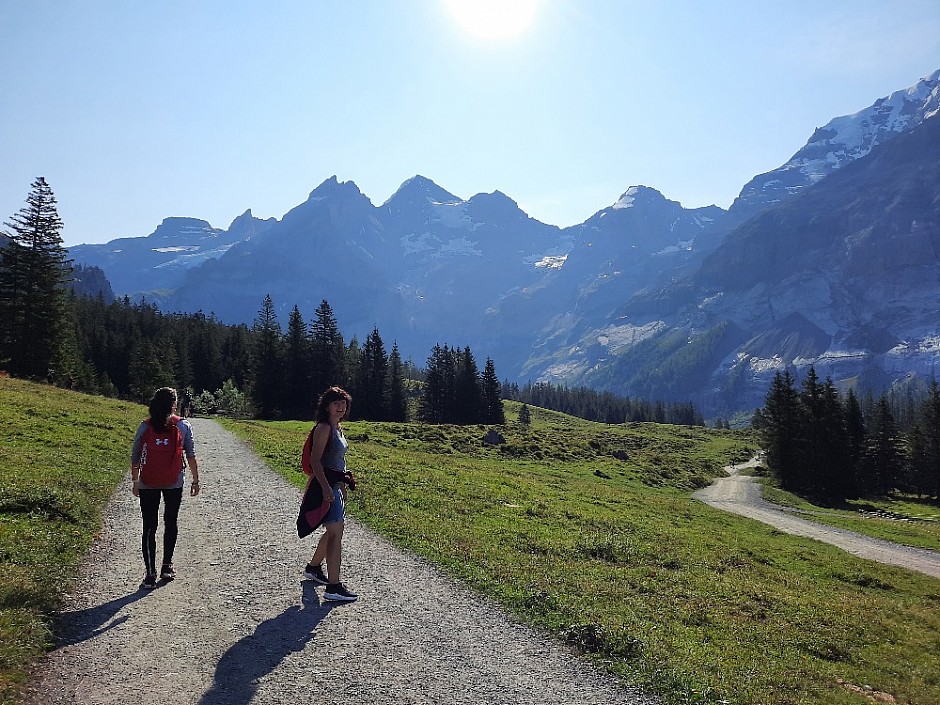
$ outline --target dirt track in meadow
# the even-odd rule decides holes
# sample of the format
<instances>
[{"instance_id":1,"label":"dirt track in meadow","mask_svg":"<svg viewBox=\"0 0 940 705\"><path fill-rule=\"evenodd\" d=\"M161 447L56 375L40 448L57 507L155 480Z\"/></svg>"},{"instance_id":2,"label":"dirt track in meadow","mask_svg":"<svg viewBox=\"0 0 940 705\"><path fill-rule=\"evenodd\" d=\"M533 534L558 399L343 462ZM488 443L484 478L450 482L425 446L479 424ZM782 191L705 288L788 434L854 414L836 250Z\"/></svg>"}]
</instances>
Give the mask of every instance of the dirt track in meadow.
<instances>
[{"instance_id":1,"label":"dirt track in meadow","mask_svg":"<svg viewBox=\"0 0 940 705\"><path fill-rule=\"evenodd\" d=\"M760 485L756 483L754 477L740 474L740 470L754 465L754 461L726 468L728 476L716 480L708 487L694 493L694 497L716 508L744 516L773 526L782 532L810 538L836 546L856 556L885 564L897 566L934 577L940 578L940 553L933 551L908 547L810 521L765 500L761 496Z\"/></svg>"},{"instance_id":2,"label":"dirt track in meadow","mask_svg":"<svg viewBox=\"0 0 940 705\"><path fill-rule=\"evenodd\" d=\"M179 578L147 593L137 589L142 577L139 507L126 482L120 486L107 509L104 529L70 594L58 633L60 645L38 664L22 701L31 705L177 704L228 705L313 702L383 705L430 703L598 705L608 703L650 705L655 700L600 673L546 635L519 626L488 601L468 591L421 560L397 548L359 524L347 521L344 580L361 598L350 605L322 601L323 589L299 580L312 549L313 541L296 539L295 522L300 492L270 470L242 443L209 419L193 419L202 485L200 497L184 497L175 562Z\"/></svg>"}]
</instances>

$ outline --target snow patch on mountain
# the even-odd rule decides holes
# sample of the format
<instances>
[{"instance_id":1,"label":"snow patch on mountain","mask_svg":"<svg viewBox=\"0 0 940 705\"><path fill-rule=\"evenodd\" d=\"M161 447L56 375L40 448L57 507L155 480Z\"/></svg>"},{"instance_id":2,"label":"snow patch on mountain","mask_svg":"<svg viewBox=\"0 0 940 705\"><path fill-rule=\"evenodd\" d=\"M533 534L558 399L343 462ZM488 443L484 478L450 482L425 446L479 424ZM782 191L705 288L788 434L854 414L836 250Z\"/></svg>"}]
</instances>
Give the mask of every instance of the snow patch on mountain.
<instances>
[{"instance_id":1,"label":"snow patch on mountain","mask_svg":"<svg viewBox=\"0 0 940 705\"><path fill-rule=\"evenodd\" d=\"M179 251L193 252L190 254L184 254L162 263L155 265L153 269L185 269L194 267L199 265L206 261L219 258L237 243L228 243L219 247L202 250L199 246L172 248L162 248L158 251L166 252Z\"/></svg>"},{"instance_id":2,"label":"snow patch on mountain","mask_svg":"<svg viewBox=\"0 0 940 705\"><path fill-rule=\"evenodd\" d=\"M781 356L775 356L770 358L751 357L745 360L754 374L764 374L784 369L785 364ZM744 359L748 356L742 356Z\"/></svg>"},{"instance_id":3,"label":"snow patch on mountain","mask_svg":"<svg viewBox=\"0 0 940 705\"><path fill-rule=\"evenodd\" d=\"M687 241L679 241L677 244L669 245L658 251L653 253L654 256L659 255L665 255L676 254L681 252L692 251L694 240L689 240Z\"/></svg>"},{"instance_id":4,"label":"snow patch on mountain","mask_svg":"<svg viewBox=\"0 0 940 705\"><path fill-rule=\"evenodd\" d=\"M170 246L172 247L152 248L151 247L151 251L162 253L182 252L191 251L197 251L202 248L199 246Z\"/></svg>"},{"instance_id":5,"label":"snow patch on mountain","mask_svg":"<svg viewBox=\"0 0 940 705\"><path fill-rule=\"evenodd\" d=\"M612 207L615 210L625 209L633 207L639 188L635 186L628 189Z\"/></svg>"},{"instance_id":6,"label":"snow patch on mountain","mask_svg":"<svg viewBox=\"0 0 940 705\"><path fill-rule=\"evenodd\" d=\"M625 324L608 326L600 331L595 338L597 342L613 353L619 353L655 335L667 327L664 321L654 321L643 325Z\"/></svg>"},{"instance_id":7,"label":"snow patch on mountain","mask_svg":"<svg viewBox=\"0 0 940 705\"><path fill-rule=\"evenodd\" d=\"M466 213L467 202L463 201L461 202L450 202L446 203L438 202L432 202L433 214L433 220L448 228L455 229L465 229L472 232L479 228L480 224L474 222L470 216Z\"/></svg>"},{"instance_id":8,"label":"snow patch on mountain","mask_svg":"<svg viewBox=\"0 0 940 705\"><path fill-rule=\"evenodd\" d=\"M438 259L455 256L482 256L482 251L476 248L474 242L463 236L451 238L445 241L432 232L428 231L420 234L412 232L402 237L401 243L404 256L422 253L433 253L432 259Z\"/></svg>"},{"instance_id":9,"label":"snow patch on mountain","mask_svg":"<svg viewBox=\"0 0 940 705\"><path fill-rule=\"evenodd\" d=\"M537 269L561 269L568 258L568 254L562 255L549 255L543 257L534 263L534 267Z\"/></svg>"}]
</instances>

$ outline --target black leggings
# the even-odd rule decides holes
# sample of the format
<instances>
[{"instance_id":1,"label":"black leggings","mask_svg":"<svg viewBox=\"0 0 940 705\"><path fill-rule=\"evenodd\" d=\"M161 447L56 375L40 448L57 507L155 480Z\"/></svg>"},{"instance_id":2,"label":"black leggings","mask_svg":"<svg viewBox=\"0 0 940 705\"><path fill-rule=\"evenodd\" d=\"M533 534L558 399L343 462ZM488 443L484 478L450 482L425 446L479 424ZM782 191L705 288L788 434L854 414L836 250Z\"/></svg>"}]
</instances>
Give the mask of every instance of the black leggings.
<instances>
[{"instance_id":1,"label":"black leggings","mask_svg":"<svg viewBox=\"0 0 940 705\"><path fill-rule=\"evenodd\" d=\"M172 563L174 551L178 534L178 517L182 499L183 487L167 489L139 489L139 495L143 524L141 547L147 573L153 575L157 573L156 566L156 533L158 525L158 515L161 493L164 499L164 520L163 561L164 565Z\"/></svg>"}]
</instances>

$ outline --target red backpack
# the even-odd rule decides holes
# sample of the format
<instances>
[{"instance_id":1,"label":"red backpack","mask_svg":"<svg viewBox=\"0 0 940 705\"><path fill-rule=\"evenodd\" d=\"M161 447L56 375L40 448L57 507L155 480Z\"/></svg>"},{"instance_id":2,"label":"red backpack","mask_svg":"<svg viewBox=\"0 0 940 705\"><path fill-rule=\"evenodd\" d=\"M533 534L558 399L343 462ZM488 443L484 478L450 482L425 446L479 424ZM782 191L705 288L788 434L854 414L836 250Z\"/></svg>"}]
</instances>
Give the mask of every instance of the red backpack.
<instances>
[{"instance_id":1,"label":"red backpack","mask_svg":"<svg viewBox=\"0 0 940 705\"><path fill-rule=\"evenodd\" d=\"M141 439L140 480L150 487L167 487L176 484L182 467L183 449L182 436L177 424L180 420L179 416L168 417L166 429L161 432L156 431L149 419Z\"/></svg>"},{"instance_id":2,"label":"red backpack","mask_svg":"<svg viewBox=\"0 0 940 705\"><path fill-rule=\"evenodd\" d=\"M309 432L302 450L301 467L302 472L308 476L313 476L312 455L313 436L317 424ZM332 429L330 435L324 448L323 454L324 456L332 443Z\"/></svg>"}]
</instances>

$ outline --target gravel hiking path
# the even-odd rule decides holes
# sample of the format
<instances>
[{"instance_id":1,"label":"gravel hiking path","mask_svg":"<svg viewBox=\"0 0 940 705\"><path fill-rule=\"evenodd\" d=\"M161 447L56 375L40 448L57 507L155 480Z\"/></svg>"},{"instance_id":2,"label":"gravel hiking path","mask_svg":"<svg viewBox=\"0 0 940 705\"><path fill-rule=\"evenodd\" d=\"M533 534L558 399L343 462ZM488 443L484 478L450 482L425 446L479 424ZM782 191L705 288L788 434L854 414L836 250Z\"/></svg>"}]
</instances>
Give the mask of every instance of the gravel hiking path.
<instances>
[{"instance_id":1,"label":"gravel hiking path","mask_svg":"<svg viewBox=\"0 0 940 705\"><path fill-rule=\"evenodd\" d=\"M802 519L762 498L760 486L753 476L739 474L741 470L756 465L756 460L724 468L729 476L717 478L710 486L694 493L694 497L716 508L748 517L773 526L783 532L810 538L836 546L856 556L885 564L897 566L940 579L940 552L908 547Z\"/></svg>"},{"instance_id":2,"label":"gravel hiking path","mask_svg":"<svg viewBox=\"0 0 940 705\"><path fill-rule=\"evenodd\" d=\"M346 522L344 582L361 596L356 603L323 602L322 589L299 579L320 532L301 541L294 528L301 493L265 465L246 445L209 419L193 419L203 490L199 497L184 496L176 557L177 579L146 593L137 589L142 578L139 507L125 480L106 509L104 529L82 568L57 628L58 644L35 668L21 702L31 705L84 704L172 704L227 705L319 702L364 705L480 703L653 704L656 700L601 673L551 637L513 622L498 607L443 575L426 562L399 549L358 523ZM162 520L158 538L158 560L162 539Z\"/></svg>"}]
</instances>

